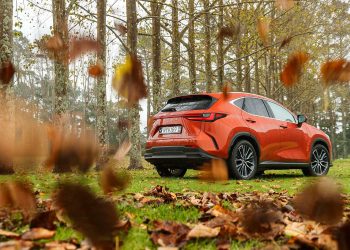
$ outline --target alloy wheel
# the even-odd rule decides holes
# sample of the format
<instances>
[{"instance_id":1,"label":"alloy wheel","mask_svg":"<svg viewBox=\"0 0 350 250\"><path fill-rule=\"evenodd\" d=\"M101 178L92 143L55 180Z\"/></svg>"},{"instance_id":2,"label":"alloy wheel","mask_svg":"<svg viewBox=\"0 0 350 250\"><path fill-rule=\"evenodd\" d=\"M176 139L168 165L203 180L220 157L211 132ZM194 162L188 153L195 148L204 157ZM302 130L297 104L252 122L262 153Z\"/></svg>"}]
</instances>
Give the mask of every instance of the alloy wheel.
<instances>
[{"instance_id":1,"label":"alloy wheel","mask_svg":"<svg viewBox=\"0 0 350 250\"><path fill-rule=\"evenodd\" d=\"M254 170L255 166L255 157L253 149L247 144L243 144L238 147L238 148L235 160L237 170L242 177L245 178L249 177Z\"/></svg>"},{"instance_id":2,"label":"alloy wheel","mask_svg":"<svg viewBox=\"0 0 350 250\"><path fill-rule=\"evenodd\" d=\"M315 148L312 153L312 157L311 166L312 170L318 175L322 175L328 170L329 164L328 153L324 148L318 147L320 148Z\"/></svg>"}]
</instances>

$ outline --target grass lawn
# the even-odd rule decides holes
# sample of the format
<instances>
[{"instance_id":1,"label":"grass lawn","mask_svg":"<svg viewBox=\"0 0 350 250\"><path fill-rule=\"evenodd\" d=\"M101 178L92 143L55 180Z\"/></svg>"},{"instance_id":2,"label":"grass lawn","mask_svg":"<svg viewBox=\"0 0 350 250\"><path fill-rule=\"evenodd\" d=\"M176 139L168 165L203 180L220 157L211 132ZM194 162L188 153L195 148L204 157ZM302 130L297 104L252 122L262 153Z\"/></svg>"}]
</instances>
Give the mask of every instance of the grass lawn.
<instances>
[{"instance_id":1,"label":"grass lawn","mask_svg":"<svg viewBox=\"0 0 350 250\"><path fill-rule=\"evenodd\" d=\"M149 190L155 186L160 185L168 187L170 192L198 191L221 192L249 192L253 191L268 192L272 189L276 191L282 191L286 190L290 194L294 194L303 188L302 187L316 179L303 176L300 170L273 171L266 171L264 177L248 181L240 181L232 180L221 183L210 183L201 181L197 179L197 171L188 171L183 179L162 179L150 165L146 164L146 169L141 171L131 171L132 181L127 189L122 193L131 196L136 193L142 193ZM131 202L122 202L117 204L117 207L122 214L127 213L133 217L132 221L133 225L128 234L123 240L123 249L156 249L151 240L143 223L146 219L153 220L169 220L188 223L196 223L200 215L200 211L194 207L185 207L179 204L146 205L142 207L135 207ZM81 176L74 174L65 175L47 174L33 174L25 176L13 175L15 176L0 176L0 182L16 178L25 178L30 180L34 185L34 189L40 192L40 196L44 199L49 198L58 181L66 180L83 182L88 185L98 193L101 193L98 184L98 173L92 172L86 175ZM344 193L350 194L350 159L335 161L328 175L342 185ZM216 249L215 244L215 240L200 240L189 242L184 249ZM55 240L67 240L73 237L80 239L82 238L78 233L71 229L62 227L57 229ZM255 241L250 241L246 243L233 242L230 249L250 249L254 247L259 247L262 243ZM122 165L128 165L125 161Z\"/></svg>"}]
</instances>

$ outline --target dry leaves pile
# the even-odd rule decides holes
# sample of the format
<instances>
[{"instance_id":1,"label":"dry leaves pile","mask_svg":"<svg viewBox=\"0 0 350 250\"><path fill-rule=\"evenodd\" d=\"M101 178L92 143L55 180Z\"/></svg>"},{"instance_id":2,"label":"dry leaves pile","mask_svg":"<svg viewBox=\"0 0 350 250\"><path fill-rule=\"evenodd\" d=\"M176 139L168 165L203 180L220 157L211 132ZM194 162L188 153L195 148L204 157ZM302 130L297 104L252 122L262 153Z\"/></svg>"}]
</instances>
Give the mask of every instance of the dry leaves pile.
<instances>
[{"instance_id":1,"label":"dry leaves pile","mask_svg":"<svg viewBox=\"0 0 350 250\"><path fill-rule=\"evenodd\" d=\"M265 242L267 249L271 249L270 243L277 241L283 249L317 248L322 249L349 249L350 245L348 237L350 230L350 219L349 200L340 194L338 186L328 180L322 180L308 187L302 192L294 197L288 196L287 191L281 192L271 191L267 193L254 192L250 193L206 193L185 191L181 193L172 193L166 188L159 185L147 192L143 193L125 195L113 198L114 202L124 203L141 208L145 206L154 206L158 204L168 203L185 207L196 207L201 214L196 223L182 223L174 221L165 221L159 220L151 221L145 218L141 225L134 220L134 215L127 213L128 219L121 219L122 214L117 213L113 202L102 197L98 197L88 188L79 184L69 183L61 183L53 196L53 205L50 200L46 201L39 200L35 207L40 207L41 211L31 218L30 229L22 234L13 233L14 226L9 222L11 216L0 210L1 223L0 238L5 240L0 247L22 247L26 246L49 249L54 246L63 249L75 249L79 247L92 245L102 249L111 249L115 247L115 237L121 230L127 233L131 226L147 229L154 244L161 247L183 247L190 241L211 238L216 240L218 249L229 249L230 245L233 240L242 242L254 239ZM81 243L73 239L65 242L49 242L54 236L56 223L63 223L79 231L88 239ZM34 197L33 191L28 190L22 198ZM44 243L40 239L50 239Z\"/></svg>"}]
</instances>

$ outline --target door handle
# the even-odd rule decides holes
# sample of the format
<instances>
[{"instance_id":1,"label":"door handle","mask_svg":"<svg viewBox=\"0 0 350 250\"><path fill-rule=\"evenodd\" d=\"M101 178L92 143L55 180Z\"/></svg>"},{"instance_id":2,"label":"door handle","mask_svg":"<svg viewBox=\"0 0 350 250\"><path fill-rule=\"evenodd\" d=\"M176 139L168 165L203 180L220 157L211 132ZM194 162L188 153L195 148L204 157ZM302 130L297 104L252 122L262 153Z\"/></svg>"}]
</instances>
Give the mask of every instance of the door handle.
<instances>
[{"instance_id":1,"label":"door handle","mask_svg":"<svg viewBox=\"0 0 350 250\"><path fill-rule=\"evenodd\" d=\"M249 118L247 119L246 120L246 121L252 123L256 123L256 121L250 118Z\"/></svg>"},{"instance_id":2,"label":"door handle","mask_svg":"<svg viewBox=\"0 0 350 250\"><path fill-rule=\"evenodd\" d=\"M280 125L280 128L284 129L289 128L285 125Z\"/></svg>"}]
</instances>

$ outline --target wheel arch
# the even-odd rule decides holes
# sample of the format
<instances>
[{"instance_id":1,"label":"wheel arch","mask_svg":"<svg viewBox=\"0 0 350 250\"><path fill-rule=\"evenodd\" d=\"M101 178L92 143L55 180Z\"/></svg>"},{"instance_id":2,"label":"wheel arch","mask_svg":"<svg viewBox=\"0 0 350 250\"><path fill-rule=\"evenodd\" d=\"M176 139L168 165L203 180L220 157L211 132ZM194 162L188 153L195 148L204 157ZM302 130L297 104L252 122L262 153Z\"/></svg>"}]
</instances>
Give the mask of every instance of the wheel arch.
<instances>
[{"instance_id":1,"label":"wheel arch","mask_svg":"<svg viewBox=\"0 0 350 250\"><path fill-rule=\"evenodd\" d=\"M261 153L260 146L255 136L248 132L240 132L235 134L231 141L228 153L229 158L230 156L234 146L240 141L242 140L246 140L250 142L254 147L256 151L257 155L258 163L260 158Z\"/></svg>"},{"instance_id":2,"label":"wheel arch","mask_svg":"<svg viewBox=\"0 0 350 250\"><path fill-rule=\"evenodd\" d=\"M333 157L332 155L332 151L330 147L330 146L327 141L322 138L318 138L314 139L311 146L310 154L310 158L311 160L312 149L317 145L321 145L325 147L328 151L330 158L330 166L332 166L332 161Z\"/></svg>"}]
</instances>

